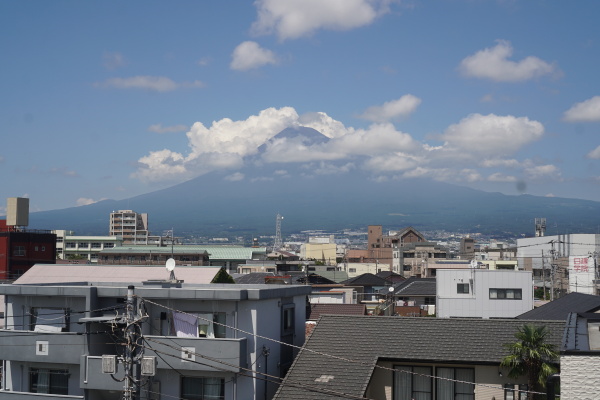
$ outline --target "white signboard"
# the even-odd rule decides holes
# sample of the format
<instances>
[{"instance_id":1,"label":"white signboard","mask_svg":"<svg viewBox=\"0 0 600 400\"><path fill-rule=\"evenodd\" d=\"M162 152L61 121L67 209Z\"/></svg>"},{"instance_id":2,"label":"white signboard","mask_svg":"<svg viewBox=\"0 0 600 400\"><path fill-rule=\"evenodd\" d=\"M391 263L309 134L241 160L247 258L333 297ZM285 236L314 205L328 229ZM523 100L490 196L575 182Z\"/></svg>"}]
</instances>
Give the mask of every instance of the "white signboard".
<instances>
[{"instance_id":1,"label":"white signboard","mask_svg":"<svg viewBox=\"0 0 600 400\"><path fill-rule=\"evenodd\" d=\"M585 256L569 256L569 292L576 292L588 294L594 294L595 265L593 258Z\"/></svg>"}]
</instances>

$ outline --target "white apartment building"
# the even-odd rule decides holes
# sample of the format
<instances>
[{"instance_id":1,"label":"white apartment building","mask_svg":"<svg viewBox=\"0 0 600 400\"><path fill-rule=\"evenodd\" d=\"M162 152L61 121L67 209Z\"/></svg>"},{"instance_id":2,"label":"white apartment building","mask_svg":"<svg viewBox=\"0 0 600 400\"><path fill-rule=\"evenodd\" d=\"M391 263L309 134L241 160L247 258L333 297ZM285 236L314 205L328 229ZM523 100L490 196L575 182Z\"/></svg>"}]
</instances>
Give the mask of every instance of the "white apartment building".
<instances>
[{"instance_id":1,"label":"white apartment building","mask_svg":"<svg viewBox=\"0 0 600 400\"><path fill-rule=\"evenodd\" d=\"M121 246L123 242L122 236L76 236L73 231L65 230L55 230L51 232L56 234L56 240L57 258L63 260L77 259L82 261L85 257L86 262L98 263L99 254L102 250Z\"/></svg>"},{"instance_id":2,"label":"white apartment building","mask_svg":"<svg viewBox=\"0 0 600 400\"><path fill-rule=\"evenodd\" d=\"M441 318L463 317L484 318L513 318L533 309L533 284L531 271L471 269L462 269L446 270L442 269L437 271L436 284L436 304L437 316Z\"/></svg>"},{"instance_id":3,"label":"white apartment building","mask_svg":"<svg viewBox=\"0 0 600 400\"><path fill-rule=\"evenodd\" d=\"M532 270L536 286L544 286L549 287L553 285L556 290L566 292L569 285L569 261L574 257L590 257L597 260L600 256L600 234L563 234L565 235L542 236L529 238L517 239L517 258L519 270Z\"/></svg>"},{"instance_id":4,"label":"white apartment building","mask_svg":"<svg viewBox=\"0 0 600 400\"><path fill-rule=\"evenodd\" d=\"M137 213L132 210L121 210L117 211L113 211L110 216L109 236L121 236L123 239L123 244L144 245L148 244L149 231L148 228L148 213Z\"/></svg>"}]
</instances>

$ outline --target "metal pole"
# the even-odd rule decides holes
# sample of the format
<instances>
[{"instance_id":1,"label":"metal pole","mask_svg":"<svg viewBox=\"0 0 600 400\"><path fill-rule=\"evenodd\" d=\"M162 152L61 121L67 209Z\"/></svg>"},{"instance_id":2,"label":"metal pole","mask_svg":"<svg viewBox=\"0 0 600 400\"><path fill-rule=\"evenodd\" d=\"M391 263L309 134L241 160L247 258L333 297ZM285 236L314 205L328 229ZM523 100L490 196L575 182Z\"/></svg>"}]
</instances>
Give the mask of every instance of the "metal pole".
<instances>
[{"instance_id":1,"label":"metal pole","mask_svg":"<svg viewBox=\"0 0 600 400\"><path fill-rule=\"evenodd\" d=\"M130 285L128 287L126 303L126 320L127 324L125 330L125 355L124 359L125 379L123 398L123 400L136 400L139 396L139 391L135 389L134 366L133 354L135 350L135 344L136 340L135 335L135 309L134 286Z\"/></svg>"}]
</instances>

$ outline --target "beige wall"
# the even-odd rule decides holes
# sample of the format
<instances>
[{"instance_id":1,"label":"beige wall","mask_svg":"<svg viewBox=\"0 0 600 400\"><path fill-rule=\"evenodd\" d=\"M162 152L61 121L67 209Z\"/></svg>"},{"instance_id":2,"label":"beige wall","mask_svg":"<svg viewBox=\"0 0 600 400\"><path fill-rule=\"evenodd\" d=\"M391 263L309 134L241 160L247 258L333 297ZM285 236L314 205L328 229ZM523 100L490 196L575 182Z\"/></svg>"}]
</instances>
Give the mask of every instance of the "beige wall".
<instances>
[{"instance_id":1,"label":"beige wall","mask_svg":"<svg viewBox=\"0 0 600 400\"><path fill-rule=\"evenodd\" d=\"M562 355L560 359L561 400L572 400L597 399L600 394L600 355Z\"/></svg>"},{"instance_id":2,"label":"beige wall","mask_svg":"<svg viewBox=\"0 0 600 400\"><path fill-rule=\"evenodd\" d=\"M300 254L302 259L307 260L313 259L319 261L325 258L325 263L329 265L336 265L336 243L319 244L321 243L306 243L302 245Z\"/></svg>"},{"instance_id":3,"label":"beige wall","mask_svg":"<svg viewBox=\"0 0 600 400\"><path fill-rule=\"evenodd\" d=\"M526 379L515 380L507 377L507 369L499 370L498 366L487 366L463 364L435 364L435 367L452 367L475 368L475 380L477 384L475 388L475 400L504 400L504 395L503 384L521 384L526 383ZM392 400L392 392L393 372L388 369L379 368L375 368L373 374L366 390L365 397L380 400ZM428 366L432 364L418 363L406 363L378 362L377 365L386 368L393 368L397 365ZM501 370L503 376L498 375ZM561 394L561 399L565 398Z\"/></svg>"}]
</instances>

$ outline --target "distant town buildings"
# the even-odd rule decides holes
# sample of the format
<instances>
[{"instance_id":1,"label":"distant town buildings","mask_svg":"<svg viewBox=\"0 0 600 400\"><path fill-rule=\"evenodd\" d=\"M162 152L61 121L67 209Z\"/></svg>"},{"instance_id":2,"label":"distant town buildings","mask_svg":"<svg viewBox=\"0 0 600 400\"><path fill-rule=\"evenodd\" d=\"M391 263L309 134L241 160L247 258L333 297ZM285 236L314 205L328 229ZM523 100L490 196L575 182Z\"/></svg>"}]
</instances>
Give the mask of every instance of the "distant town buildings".
<instances>
[{"instance_id":1,"label":"distant town buildings","mask_svg":"<svg viewBox=\"0 0 600 400\"><path fill-rule=\"evenodd\" d=\"M53 230L52 233L56 234L56 243L57 259L66 260L73 262L84 262L97 263L99 259L99 255L102 250L121 246L123 242L122 237L118 236L76 236L73 231L61 230Z\"/></svg>"}]
</instances>

